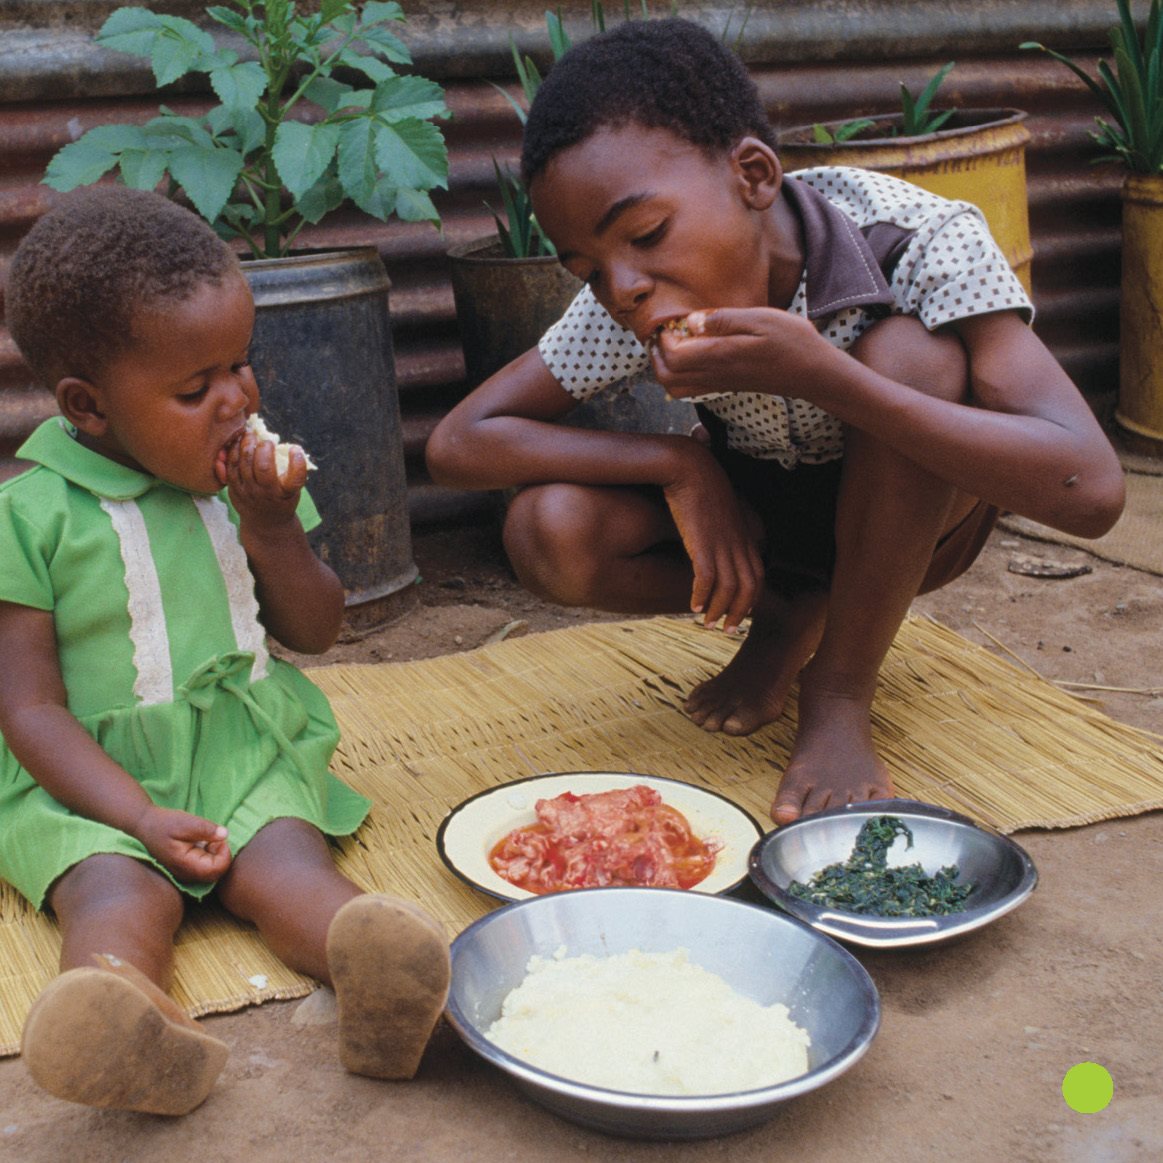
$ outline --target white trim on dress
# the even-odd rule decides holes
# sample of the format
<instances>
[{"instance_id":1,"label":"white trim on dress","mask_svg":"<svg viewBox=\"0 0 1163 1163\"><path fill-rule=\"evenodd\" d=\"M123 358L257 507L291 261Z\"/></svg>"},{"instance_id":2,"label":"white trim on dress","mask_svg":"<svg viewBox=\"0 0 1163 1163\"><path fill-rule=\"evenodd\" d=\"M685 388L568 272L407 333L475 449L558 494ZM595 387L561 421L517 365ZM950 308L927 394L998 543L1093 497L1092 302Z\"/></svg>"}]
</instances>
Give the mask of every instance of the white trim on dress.
<instances>
[{"instance_id":1,"label":"white trim on dress","mask_svg":"<svg viewBox=\"0 0 1163 1163\"><path fill-rule=\"evenodd\" d=\"M121 556L125 567L125 582L128 592L129 633L133 648L133 662L136 672L133 690L137 699L144 705L164 704L173 700L173 679L169 640L165 620L160 583L150 547L145 519L135 499L99 498L101 507L108 515L119 542Z\"/></svg>"}]
</instances>

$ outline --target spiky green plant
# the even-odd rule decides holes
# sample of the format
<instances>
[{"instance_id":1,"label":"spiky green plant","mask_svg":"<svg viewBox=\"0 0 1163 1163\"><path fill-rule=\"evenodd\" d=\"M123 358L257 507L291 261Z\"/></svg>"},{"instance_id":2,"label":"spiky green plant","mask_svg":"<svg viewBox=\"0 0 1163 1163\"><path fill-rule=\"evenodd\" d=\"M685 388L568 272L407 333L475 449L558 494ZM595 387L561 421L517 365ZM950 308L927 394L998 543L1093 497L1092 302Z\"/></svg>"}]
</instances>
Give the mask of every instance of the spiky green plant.
<instances>
[{"instance_id":1,"label":"spiky green plant","mask_svg":"<svg viewBox=\"0 0 1163 1163\"><path fill-rule=\"evenodd\" d=\"M902 122L897 136L907 137L920 136L936 132L948 121L954 111L950 109L938 113L931 110L931 105L940 87L954 66L955 62L947 62L929 81L916 99L902 81L900 88L902 107Z\"/></svg>"},{"instance_id":2,"label":"spiky green plant","mask_svg":"<svg viewBox=\"0 0 1163 1163\"><path fill-rule=\"evenodd\" d=\"M1068 57L1038 42L1023 42L1021 49L1042 51L1068 67L1101 102L1112 120L1096 116L1097 129L1090 134L1103 151L1095 161L1117 161L1136 174L1163 174L1163 17L1160 0L1152 0L1147 21L1141 37L1135 25L1128 0L1117 0L1118 22L1108 33L1114 58L1114 69L1103 59L1097 63L1097 80Z\"/></svg>"}]
</instances>

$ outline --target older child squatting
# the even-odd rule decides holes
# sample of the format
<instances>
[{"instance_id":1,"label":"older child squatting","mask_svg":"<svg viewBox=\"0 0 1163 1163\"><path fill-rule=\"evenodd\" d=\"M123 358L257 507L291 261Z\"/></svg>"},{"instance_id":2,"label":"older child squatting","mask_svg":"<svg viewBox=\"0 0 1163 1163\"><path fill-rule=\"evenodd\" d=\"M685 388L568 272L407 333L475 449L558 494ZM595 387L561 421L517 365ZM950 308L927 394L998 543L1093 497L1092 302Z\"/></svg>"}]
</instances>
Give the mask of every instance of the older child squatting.
<instances>
[{"instance_id":1,"label":"older child squatting","mask_svg":"<svg viewBox=\"0 0 1163 1163\"><path fill-rule=\"evenodd\" d=\"M505 517L504 545L523 584L551 600L632 613L694 612L732 633L749 613L751 629L725 670L691 691L685 709L704 728L742 736L778 718L794 681L799 681L797 735L771 811L778 823L840 803L890 795L893 784L871 741L870 710L882 661L915 596L952 581L973 562L1002 508L1082 536L1101 536L1122 512L1121 466L1085 400L1031 329L1032 306L973 206L937 198L894 178L841 167L784 175L756 88L738 58L696 23L675 19L628 23L576 46L551 69L529 113L522 162L537 217L564 265L587 284L563 317L532 350L486 381L449 413L428 442L428 464L435 480L466 488L521 486ZM646 367L673 397L696 401L703 424L691 437L582 430L554 424L582 399ZM688 319L690 336L667 328L677 319Z\"/></svg>"}]
</instances>

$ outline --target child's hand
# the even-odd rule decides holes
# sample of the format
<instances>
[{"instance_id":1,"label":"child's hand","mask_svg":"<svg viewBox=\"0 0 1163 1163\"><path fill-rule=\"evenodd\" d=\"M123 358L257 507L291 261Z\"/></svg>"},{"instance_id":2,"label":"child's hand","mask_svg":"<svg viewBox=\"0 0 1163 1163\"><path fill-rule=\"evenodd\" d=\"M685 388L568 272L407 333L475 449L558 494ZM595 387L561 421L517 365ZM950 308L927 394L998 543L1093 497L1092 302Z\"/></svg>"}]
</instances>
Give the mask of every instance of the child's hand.
<instances>
[{"instance_id":1,"label":"child's hand","mask_svg":"<svg viewBox=\"0 0 1163 1163\"><path fill-rule=\"evenodd\" d=\"M663 486L664 496L694 571L691 611L702 615L703 625L714 627L722 617L724 631L733 633L755 604L762 590L764 571L758 547L758 532L748 520L724 471L712 457L705 453L691 458L696 469Z\"/></svg>"},{"instance_id":2,"label":"child's hand","mask_svg":"<svg viewBox=\"0 0 1163 1163\"><path fill-rule=\"evenodd\" d=\"M159 862L178 879L196 883L212 883L220 879L230 866L232 857L227 842L227 829L203 818L178 810L149 805L134 825L133 834Z\"/></svg>"},{"instance_id":3,"label":"child's hand","mask_svg":"<svg viewBox=\"0 0 1163 1163\"><path fill-rule=\"evenodd\" d=\"M836 349L819 335L809 319L773 308L727 308L692 312L686 319L688 335L664 330L650 349L655 377L671 397L686 398L727 391L793 395L807 398L803 389L819 372L820 362Z\"/></svg>"},{"instance_id":4,"label":"child's hand","mask_svg":"<svg viewBox=\"0 0 1163 1163\"><path fill-rule=\"evenodd\" d=\"M229 490L230 500L242 519L279 523L295 516L300 491L306 482L307 468L305 454L297 447L291 449L287 471L280 477L276 463L275 446L268 441L259 441L251 432L246 432L219 456L217 468L219 479Z\"/></svg>"}]
</instances>

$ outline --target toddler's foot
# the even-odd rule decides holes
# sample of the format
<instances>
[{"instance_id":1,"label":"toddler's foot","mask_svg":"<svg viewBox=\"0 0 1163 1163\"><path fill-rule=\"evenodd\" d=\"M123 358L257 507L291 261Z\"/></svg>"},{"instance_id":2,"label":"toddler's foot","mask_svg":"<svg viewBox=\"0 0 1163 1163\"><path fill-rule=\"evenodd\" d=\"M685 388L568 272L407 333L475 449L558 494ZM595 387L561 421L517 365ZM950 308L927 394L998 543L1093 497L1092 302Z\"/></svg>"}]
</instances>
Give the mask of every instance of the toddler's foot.
<instances>
[{"instance_id":1,"label":"toddler's foot","mask_svg":"<svg viewBox=\"0 0 1163 1163\"><path fill-rule=\"evenodd\" d=\"M861 702L843 698L811 698L801 686L800 715L797 738L771 810L771 817L777 825L789 823L802 816L850 803L892 797L895 793L887 768L874 752L868 708Z\"/></svg>"},{"instance_id":2,"label":"toddler's foot","mask_svg":"<svg viewBox=\"0 0 1163 1163\"><path fill-rule=\"evenodd\" d=\"M175 1002L135 967L108 954L96 957L99 967L72 969L54 980L34 1003L23 1029L22 1053L31 1076L43 1089L60 1098L90 1106L174 1116L187 1114L204 1101L225 1064L229 1047L204 1032Z\"/></svg>"},{"instance_id":3,"label":"toddler's foot","mask_svg":"<svg viewBox=\"0 0 1163 1163\"><path fill-rule=\"evenodd\" d=\"M358 895L339 910L328 929L326 952L339 1010L340 1058L345 1068L353 1073L387 1079L412 1078L446 1002L450 978L450 959L447 939L439 923L413 903L379 894Z\"/></svg>"}]
</instances>

